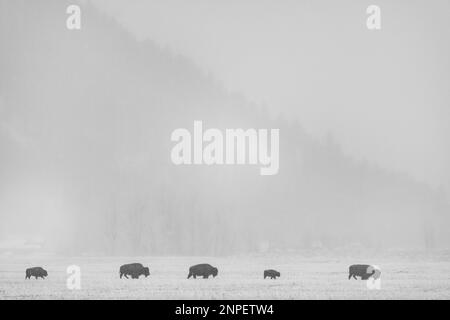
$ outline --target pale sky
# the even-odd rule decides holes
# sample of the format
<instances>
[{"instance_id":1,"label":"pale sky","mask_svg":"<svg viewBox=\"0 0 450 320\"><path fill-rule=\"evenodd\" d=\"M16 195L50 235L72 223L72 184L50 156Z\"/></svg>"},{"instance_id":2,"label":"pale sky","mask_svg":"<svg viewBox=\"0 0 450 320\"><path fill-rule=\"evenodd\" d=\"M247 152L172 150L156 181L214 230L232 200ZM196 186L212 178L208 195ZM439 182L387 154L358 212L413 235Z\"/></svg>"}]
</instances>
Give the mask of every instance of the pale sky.
<instances>
[{"instance_id":1,"label":"pale sky","mask_svg":"<svg viewBox=\"0 0 450 320\"><path fill-rule=\"evenodd\" d=\"M330 132L349 154L381 165L391 170L406 172L435 186L443 185L450 191L450 63L450 18L450 1L353 1L243 0L214 1L210 0L92 0L98 7L118 20L139 40L150 39L162 46L189 57L204 70L213 74L228 90L242 93L250 100L263 104L275 114L280 113L299 120L308 132L319 138ZM374 3L381 7L382 30L370 32L366 27L366 7Z\"/></svg>"}]
</instances>

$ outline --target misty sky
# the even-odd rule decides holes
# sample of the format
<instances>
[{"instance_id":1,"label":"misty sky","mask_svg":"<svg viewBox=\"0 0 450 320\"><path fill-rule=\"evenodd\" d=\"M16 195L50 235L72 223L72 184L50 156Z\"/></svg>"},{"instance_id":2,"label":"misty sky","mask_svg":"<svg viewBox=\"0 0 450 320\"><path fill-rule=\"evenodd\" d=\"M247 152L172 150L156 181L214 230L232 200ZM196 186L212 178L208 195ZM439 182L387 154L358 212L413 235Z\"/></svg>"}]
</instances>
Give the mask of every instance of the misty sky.
<instances>
[{"instance_id":1,"label":"misty sky","mask_svg":"<svg viewBox=\"0 0 450 320\"><path fill-rule=\"evenodd\" d=\"M420 180L450 188L450 97L449 93L450 77L449 55L450 21L448 17L450 2L445 0L429 1L311 1L237 0L223 1L199 0L184 1L180 0L92 0L98 7L117 19L140 40L150 39L192 59L206 72L210 72L230 90L243 93L248 99L267 106L269 110L295 118L311 133L320 138L331 132L348 153L374 161L390 169L408 172ZM366 27L366 7L371 4L380 5L382 13L382 31L369 31Z\"/></svg>"},{"instance_id":2,"label":"misty sky","mask_svg":"<svg viewBox=\"0 0 450 320\"><path fill-rule=\"evenodd\" d=\"M9 50L0 50L0 145L2 164L0 171L0 251L13 247L19 250L36 239L45 251L117 255L168 254L229 254L279 248L313 248L318 244L327 248L362 247L380 248L413 247L431 249L450 245L449 187L449 88L448 2L437 2L427 9L421 1L408 5L379 3L382 9L382 30L366 30L366 3L347 2L345 7L323 2L214 1L202 2L81 0L82 30L66 29L66 8L76 0L0 1L0 44ZM198 119L207 128L231 129L240 128L280 129L279 174L262 178L257 166L176 166L171 160L171 135L176 128L187 128ZM447 185L447 195L415 180L411 176L436 186ZM258 109L265 106L271 114Z\"/></svg>"}]
</instances>

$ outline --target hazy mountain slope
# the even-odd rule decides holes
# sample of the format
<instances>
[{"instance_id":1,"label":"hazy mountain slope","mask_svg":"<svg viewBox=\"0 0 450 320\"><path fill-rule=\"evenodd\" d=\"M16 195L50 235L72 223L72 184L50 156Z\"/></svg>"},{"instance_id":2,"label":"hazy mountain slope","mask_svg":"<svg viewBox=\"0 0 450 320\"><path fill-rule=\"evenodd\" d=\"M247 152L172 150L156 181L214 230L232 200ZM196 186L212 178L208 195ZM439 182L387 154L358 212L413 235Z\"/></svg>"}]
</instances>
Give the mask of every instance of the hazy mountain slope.
<instances>
[{"instance_id":1,"label":"hazy mountain slope","mask_svg":"<svg viewBox=\"0 0 450 320\"><path fill-rule=\"evenodd\" d=\"M396 246L447 246L448 206L439 194L405 176L357 162L345 156L331 138L322 143L307 136L300 126L281 119L274 119L239 96L230 96L213 80L203 74L186 58L175 56L150 42L138 43L112 20L100 14L89 5L83 5L83 25L81 31L68 31L65 26L67 1L0 1L0 125L0 151L2 158L0 190L0 214L9 224L0 228L4 237L23 231L42 236L47 240L48 248L113 254L124 253L209 253L220 254L257 249L268 245L283 248L308 247L319 244L330 247L360 244L385 248ZM170 132L179 127L192 128L193 120L203 120L206 127L229 128L280 128L280 173L271 177L260 177L258 167L240 167L174 166L170 161Z\"/></svg>"}]
</instances>

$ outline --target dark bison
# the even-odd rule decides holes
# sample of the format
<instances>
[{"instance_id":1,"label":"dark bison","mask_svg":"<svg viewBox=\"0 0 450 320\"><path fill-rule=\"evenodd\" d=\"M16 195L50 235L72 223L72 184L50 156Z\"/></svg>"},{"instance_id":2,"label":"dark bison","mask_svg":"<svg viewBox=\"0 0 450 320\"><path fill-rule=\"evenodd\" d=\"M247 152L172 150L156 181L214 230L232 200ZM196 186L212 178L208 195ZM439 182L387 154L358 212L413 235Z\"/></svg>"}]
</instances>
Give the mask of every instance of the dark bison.
<instances>
[{"instance_id":1,"label":"dark bison","mask_svg":"<svg viewBox=\"0 0 450 320\"><path fill-rule=\"evenodd\" d=\"M349 268L349 274L348 279L351 279L352 276L356 280L358 276L359 277L363 280L367 280L371 277L373 277L377 280L380 276L381 272L378 267L371 265L363 265L359 264L357 265L351 265Z\"/></svg>"},{"instance_id":2,"label":"dark bison","mask_svg":"<svg viewBox=\"0 0 450 320\"><path fill-rule=\"evenodd\" d=\"M218 269L208 264L199 264L189 268L189 273L187 278L189 279L193 275L194 279L198 276L200 276L206 279L211 275L215 278L218 274Z\"/></svg>"},{"instance_id":3,"label":"dark bison","mask_svg":"<svg viewBox=\"0 0 450 320\"><path fill-rule=\"evenodd\" d=\"M276 278L281 276L280 272L279 272L275 270L269 269L271 270L265 270L264 273L264 279L266 279L266 277L270 277L272 279L276 279Z\"/></svg>"},{"instance_id":4,"label":"dark bison","mask_svg":"<svg viewBox=\"0 0 450 320\"><path fill-rule=\"evenodd\" d=\"M48 272L41 267L32 267L34 268L30 268L26 269L26 275L25 279L30 279L31 277L35 277L35 279L41 278L44 279L48 276Z\"/></svg>"},{"instance_id":5,"label":"dark bison","mask_svg":"<svg viewBox=\"0 0 450 320\"><path fill-rule=\"evenodd\" d=\"M142 264L138 263L131 263L133 264L128 264L120 266L120 279L123 276L128 279L128 275L129 275L133 278L131 279L137 279L140 277L139 276L143 275L147 278L150 274L149 269L148 267L144 267Z\"/></svg>"}]
</instances>

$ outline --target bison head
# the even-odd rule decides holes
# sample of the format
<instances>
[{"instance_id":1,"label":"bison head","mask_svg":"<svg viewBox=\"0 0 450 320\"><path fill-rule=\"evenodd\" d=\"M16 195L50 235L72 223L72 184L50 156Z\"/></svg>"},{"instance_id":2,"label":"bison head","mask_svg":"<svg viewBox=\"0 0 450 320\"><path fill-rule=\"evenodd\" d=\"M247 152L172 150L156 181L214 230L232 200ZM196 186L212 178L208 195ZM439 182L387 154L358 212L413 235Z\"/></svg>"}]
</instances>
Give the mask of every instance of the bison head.
<instances>
[{"instance_id":1,"label":"bison head","mask_svg":"<svg viewBox=\"0 0 450 320\"><path fill-rule=\"evenodd\" d=\"M212 271L212 274L215 278L218 274L218 269L214 267Z\"/></svg>"},{"instance_id":2,"label":"bison head","mask_svg":"<svg viewBox=\"0 0 450 320\"><path fill-rule=\"evenodd\" d=\"M43 270L42 274L43 272L43 276L47 277L48 275L47 271L45 270Z\"/></svg>"},{"instance_id":3,"label":"bison head","mask_svg":"<svg viewBox=\"0 0 450 320\"><path fill-rule=\"evenodd\" d=\"M143 270L143 272L146 278L147 277L150 275L149 268L148 267L144 267Z\"/></svg>"},{"instance_id":4,"label":"bison head","mask_svg":"<svg viewBox=\"0 0 450 320\"><path fill-rule=\"evenodd\" d=\"M367 272L367 278L373 277L375 280L381 277L381 272L378 266L372 265L370 265L367 269L366 274Z\"/></svg>"}]
</instances>

